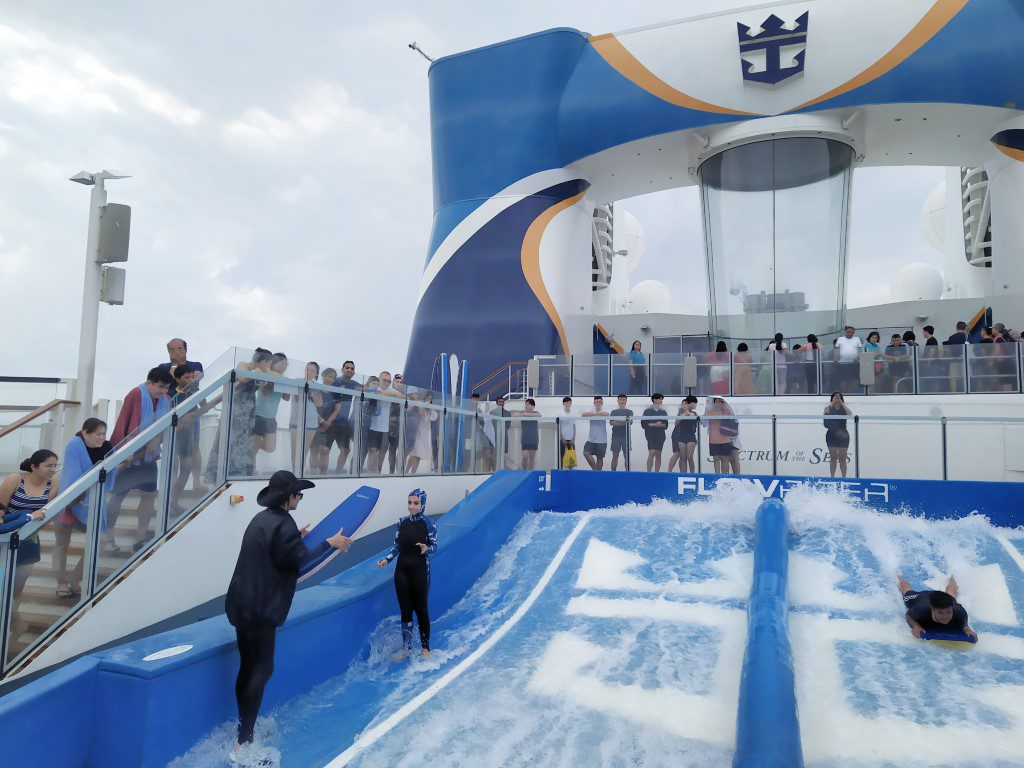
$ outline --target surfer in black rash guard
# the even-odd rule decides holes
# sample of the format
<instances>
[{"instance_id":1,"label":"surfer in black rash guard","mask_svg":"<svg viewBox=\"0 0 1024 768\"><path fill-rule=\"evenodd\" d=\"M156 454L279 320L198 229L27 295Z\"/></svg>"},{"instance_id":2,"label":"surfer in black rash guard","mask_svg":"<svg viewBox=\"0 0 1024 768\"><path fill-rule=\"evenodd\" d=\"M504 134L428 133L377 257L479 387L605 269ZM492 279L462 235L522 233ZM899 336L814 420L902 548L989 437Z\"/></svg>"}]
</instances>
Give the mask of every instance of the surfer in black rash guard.
<instances>
[{"instance_id":1,"label":"surfer in black rash guard","mask_svg":"<svg viewBox=\"0 0 1024 768\"><path fill-rule=\"evenodd\" d=\"M299 529L291 515L303 497L302 491L314 487L314 483L296 478L292 472L280 470L273 474L268 485L257 495L257 503L265 508L254 516L244 533L238 558L225 600L226 615L235 628L240 658L240 667L235 686L239 717L236 751L253 740L253 732L265 687L273 671L276 628L284 624L292 602L301 564L312 555L303 542L310 526ZM347 551L353 541L340 531L320 546ZM231 759L234 763L237 755L232 752Z\"/></svg>"},{"instance_id":2,"label":"surfer in black rash guard","mask_svg":"<svg viewBox=\"0 0 1024 768\"><path fill-rule=\"evenodd\" d=\"M907 609L905 617L914 637L919 638L926 632L961 632L976 643L979 637L968 625L968 613L958 601L958 585L951 574L944 591L915 591L904 577L902 572L898 572L899 589Z\"/></svg>"},{"instance_id":3,"label":"surfer in black rash guard","mask_svg":"<svg viewBox=\"0 0 1024 768\"><path fill-rule=\"evenodd\" d=\"M412 618L415 611L419 630L421 645L421 658L429 657L430 622L428 611L428 597L430 578L429 556L437 550L437 534L435 525L425 515L427 492L416 488L408 496L407 506L409 514L399 520L395 535L395 544L386 556L378 561L378 567L383 568L397 557L394 582L401 615L403 642L403 648L391 658L393 662L401 661L412 652Z\"/></svg>"}]
</instances>

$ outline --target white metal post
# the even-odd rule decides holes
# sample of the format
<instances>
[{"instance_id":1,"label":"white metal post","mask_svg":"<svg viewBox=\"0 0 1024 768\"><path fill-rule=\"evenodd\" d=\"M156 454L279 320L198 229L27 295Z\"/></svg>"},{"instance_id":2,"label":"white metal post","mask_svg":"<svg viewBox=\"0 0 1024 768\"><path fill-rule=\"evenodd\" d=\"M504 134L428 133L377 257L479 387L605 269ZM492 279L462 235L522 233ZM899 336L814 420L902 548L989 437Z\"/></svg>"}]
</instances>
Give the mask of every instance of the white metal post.
<instances>
[{"instance_id":1,"label":"white metal post","mask_svg":"<svg viewBox=\"0 0 1024 768\"><path fill-rule=\"evenodd\" d=\"M95 373L101 269L98 259L101 207L106 204L107 196L104 184L105 180L96 174L95 183L91 189L83 293L75 398L80 402L73 426L79 425L91 414Z\"/></svg>"}]
</instances>

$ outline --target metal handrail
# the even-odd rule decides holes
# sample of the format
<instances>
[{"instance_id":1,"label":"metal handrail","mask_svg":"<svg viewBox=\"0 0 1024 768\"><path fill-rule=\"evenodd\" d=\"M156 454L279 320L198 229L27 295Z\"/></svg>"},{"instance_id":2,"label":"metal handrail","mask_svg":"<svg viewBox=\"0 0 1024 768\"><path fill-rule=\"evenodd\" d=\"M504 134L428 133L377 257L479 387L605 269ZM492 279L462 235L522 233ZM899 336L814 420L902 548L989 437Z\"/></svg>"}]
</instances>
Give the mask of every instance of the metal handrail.
<instances>
[{"instance_id":1,"label":"metal handrail","mask_svg":"<svg viewBox=\"0 0 1024 768\"><path fill-rule=\"evenodd\" d=\"M497 376L508 371L512 366L520 366L524 369L527 365L527 362L519 361L510 361L497 369L478 383L473 388L473 392L479 392L481 387Z\"/></svg>"},{"instance_id":2,"label":"metal handrail","mask_svg":"<svg viewBox=\"0 0 1024 768\"><path fill-rule=\"evenodd\" d=\"M79 401L63 399L55 399L44 405L36 408L12 423L4 427L0 428L0 438L2 438L61 405L80 405Z\"/></svg>"}]
</instances>

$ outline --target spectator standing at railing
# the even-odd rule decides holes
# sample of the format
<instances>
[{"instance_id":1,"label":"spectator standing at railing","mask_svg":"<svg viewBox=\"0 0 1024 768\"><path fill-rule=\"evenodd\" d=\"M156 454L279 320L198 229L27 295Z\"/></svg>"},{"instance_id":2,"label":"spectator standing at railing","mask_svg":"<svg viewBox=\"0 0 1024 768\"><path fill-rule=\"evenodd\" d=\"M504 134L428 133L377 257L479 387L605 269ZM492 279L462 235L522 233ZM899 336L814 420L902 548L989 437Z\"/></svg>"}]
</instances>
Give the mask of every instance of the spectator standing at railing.
<instances>
[{"instance_id":1,"label":"spectator standing at railing","mask_svg":"<svg viewBox=\"0 0 1024 768\"><path fill-rule=\"evenodd\" d=\"M313 444L319 426L318 405L322 403L323 392L310 388L307 396L301 389L299 394L291 399L289 426L291 442L293 471L298 472L301 467L303 454L307 456L306 469L316 471ZM311 361L305 365L305 384L316 382L320 374L320 364Z\"/></svg>"},{"instance_id":2,"label":"spectator standing at railing","mask_svg":"<svg viewBox=\"0 0 1024 768\"><path fill-rule=\"evenodd\" d=\"M709 375L711 391L717 394L728 394L730 389L729 372L729 353L725 341L718 341L714 352L707 353L705 359L709 366Z\"/></svg>"},{"instance_id":3,"label":"spectator standing at railing","mask_svg":"<svg viewBox=\"0 0 1024 768\"><path fill-rule=\"evenodd\" d=\"M631 349L627 356L629 360L630 376L630 394L645 394L647 387L647 379L646 362L645 357L642 351L642 345L639 340L635 340L631 345Z\"/></svg>"},{"instance_id":4,"label":"spectator standing at railing","mask_svg":"<svg viewBox=\"0 0 1024 768\"><path fill-rule=\"evenodd\" d=\"M111 530L116 524L124 499L129 492L138 491L140 498L136 512L135 551L139 550L156 535L149 528L155 513L155 502L157 491L157 463L161 456L163 436L162 432L136 450L120 467L107 503L107 520ZM166 369L155 367L148 373L146 381L133 389L124 397L121 411L116 421L111 440L116 447L130 436L145 430L170 410L170 403L167 394L173 379Z\"/></svg>"},{"instance_id":5,"label":"spectator standing at railing","mask_svg":"<svg viewBox=\"0 0 1024 768\"><path fill-rule=\"evenodd\" d=\"M860 354L864 350L864 346L860 338L855 335L855 327L847 325L844 329L844 335L835 340L835 358L838 365L838 374L836 384L836 389L853 391L857 388L859 380L858 362Z\"/></svg>"},{"instance_id":6,"label":"spectator standing at railing","mask_svg":"<svg viewBox=\"0 0 1024 768\"><path fill-rule=\"evenodd\" d=\"M176 338L171 340L167 344L167 350L169 358L168 362L161 363L157 367L165 369L170 373L172 368L179 365L187 364L200 373L200 379L204 371L202 364L196 361L191 361L187 360L187 343L182 339Z\"/></svg>"},{"instance_id":7,"label":"spectator standing at railing","mask_svg":"<svg viewBox=\"0 0 1024 768\"><path fill-rule=\"evenodd\" d=\"M599 471L603 470L605 456L607 451L608 439L608 423L605 419L610 415L603 410L603 397L599 395L593 398L593 409L582 414L584 418L590 418L588 438L584 446L584 456L592 470Z\"/></svg>"},{"instance_id":8,"label":"spectator standing at railing","mask_svg":"<svg viewBox=\"0 0 1024 768\"><path fill-rule=\"evenodd\" d=\"M704 420L705 426L708 430L709 452L712 458L715 472L719 474L727 474L731 472L738 474L740 470L738 452L735 443L739 436L739 428L738 421L734 419L722 418L734 415L733 410L722 397L709 397L706 402L705 417L719 417Z\"/></svg>"},{"instance_id":9,"label":"spectator standing at railing","mask_svg":"<svg viewBox=\"0 0 1024 768\"><path fill-rule=\"evenodd\" d=\"M787 371L786 364L786 351L789 349L785 342L782 334L777 332L771 342L767 345L766 350L773 352L774 365L776 385L776 394L784 394L786 391Z\"/></svg>"},{"instance_id":10,"label":"spectator standing at railing","mask_svg":"<svg viewBox=\"0 0 1024 768\"><path fill-rule=\"evenodd\" d=\"M938 346L938 341L934 335L935 330L933 326L929 325L923 327L923 335L925 339L925 346Z\"/></svg>"},{"instance_id":11,"label":"spectator standing at railing","mask_svg":"<svg viewBox=\"0 0 1024 768\"><path fill-rule=\"evenodd\" d=\"M88 534L90 496L84 492L53 519L55 538L54 571L57 581L57 597L61 599L75 599L80 596L85 560L84 551L70 577L67 570L67 555L73 533ZM106 439L108 425L98 418L90 417L83 424L82 428L69 442L65 450L61 478L64 489L68 489L113 450L113 444ZM100 525L100 541L105 547L112 541L106 529L105 515L101 514L100 519L93 522ZM101 511L106 509L101 505Z\"/></svg>"},{"instance_id":12,"label":"spectator standing at railing","mask_svg":"<svg viewBox=\"0 0 1024 768\"><path fill-rule=\"evenodd\" d=\"M806 392L810 394L816 394L818 391L818 383L817 370L823 347L815 334L808 334L805 345L802 350L805 361L803 368Z\"/></svg>"},{"instance_id":13,"label":"spectator standing at railing","mask_svg":"<svg viewBox=\"0 0 1024 768\"><path fill-rule=\"evenodd\" d=\"M328 468L330 451L339 437L339 427L337 422L341 411L341 397L338 393L329 391L317 391L317 399L310 405L315 405L316 431L313 437L311 453L313 457L313 465L314 471L320 474L326 474ZM321 377L323 385L330 386L337 386L337 371L333 368L325 368Z\"/></svg>"},{"instance_id":14,"label":"spectator standing at railing","mask_svg":"<svg viewBox=\"0 0 1024 768\"><path fill-rule=\"evenodd\" d=\"M388 447L391 416L391 403L381 400L374 399L370 401L372 408L367 437L367 454L368 472L380 474ZM368 388L367 393L382 397L403 398L405 395L392 387L392 377L389 371L382 371L376 385Z\"/></svg>"},{"instance_id":15,"label":"spectator standing at railing","mask_svg":"<svg viewBox=\"0 0 1024 768\"><path fill-rule=\"evenodd\" d=\"M625 469L629 470L629 462L630 446L629 432L633 411L627 407L628 397L624 394L618 394L617 399L617 407L610 412L611 420L611 470L616 472L619 455L623 455Z\"/></svg>"},{"instance_id":16,"label":"spectator standing at railing","mask_svg":"<svg viewBox=\"0 0 1024 768\"><path fill-rule=\"evenodd\" d=\"M653 405L645 409L642 419L642 428L644 429L648 450L646 465L647 471L660 472L662 453L669 423L667 411L663 407L664 399L662 393L654 393L651 398Z\"/></svg>"},{"instance_id":17,"label":"spectator standing at railing","mask_svg":"<svg viewBox=\"0 0 1024 768\"><path fill-rule=\"evenodd\" d=\"M902 338L903 344L910 347L914 347L918 346L916 339L916 335L913 330L908 330L904 332Z\"/></svg>"},{"instance_id":18,"label":"spectator standing at railing","mask_svg":"<svg viewBox=\"0 0 1024 768\"><path fill-rule=\"evenodd\" d=\"M564 467L563 459L566 451L571 450L575 451L575 435L577 418L571 414L572 404L572 397L565 396L562 402L562 411L559 415L559 468Z\"/></svg>"},{"instance_id":19,"label":"spectator standing at railing","mask_svg":"<svg viewBox=\"0 0 1024 768\"><path fill-rule=\"evenodd\" d=\"M389 474L395 474L398 470L397 450L401 442L401 430L400 423L403 406L396 403L390 403L389 410L388 429L386 441L387 458L389 463ZM407 398L403 373L396 373L393 378L393 390L398 397ZM383 465L383 450L382 448L381 464Z\"/></svg>"},{"instance_id":20,"label":"spectator standing at railing","mask_svg":"<svg viewBox=\"0 0 1024 768\"><path fill-rule=\"evenodd\" d=\"M733 357L733 392L738 395L752 395L756 393L752 363L752 357L747 343L739 343Z\"/></svg>"},{"instance_id":21,"label":"spectator standing at railing","mask_svg":"<svg viewBox=\"0 0 1024 768\"><path fill-rule=\"evenodd\" d=\"M788 393L793 394L805 392L804 385L805 385L804 366L804 351L801 343L794 343L789 353L786 357L786 363L787 373L786 377Z\"/></svg>"},{"instance_id":22,"label":"spectator standing at railing","mask_svg":"<svg viewBox=\"0 0 1024 768\"><path fill-rule=\"evenodd\" d=\"M697 437L696 405L698 401L694 395L687 395L680 404L677 412L677 416L671 438L674 451L667 471L672 473L678 461L679 472L695 472L696 468L694 459Z\"/></svg>"},{"instance_id":23,"label":"spectator standing at railing","mask_svg":"<svg viewBox=\"0 0 1024 768\"><path fill-rule=\"evenodd\" d=\"M438 419L439 413L436 409L425 407L433 402L433 395L431 391L424 390L420 399L423 405L411 406L409 410L417 410L417 415L413 440L407 458L406 471L409 475L417 473L421 464L425 462L425 466L429 469L432 456L432 438L431 429L432 423Z\"/></svg>"},{"instance_id":24,"label":"spectator standing at railing","mask_svg":"<svg viewBox=\"0 0 1024 768\"><path fill-rule=\"evenodd\" d=\"M345 360L342 365L341 374L334 385L348 391L340 396L341 408L337 418L339 451L336 468L339 473L343 471L351 450L351 446L354 438L357 401L355 393L361 391L362 387L354 378L356 369L355 364L352 360Z\"/></svg>"},{"instance_id":25,"label":"spectator standing at railing","mask_svg":"<svg viewBox=\"0 0 1024 768\"><path fill-rule=\"evenodd\" d=\"M5 510L0 528L0 533L11 533L29 522L44 519L43 507L59 494L60 480L56 477L57 465L57 455L52 451L40 448L20 464L19 471L8 475L0 485L0 510ZM12 627L8 636L15 640L22 634L24 622L19 610L20 597L35 564L41 560L39 535L33 535L19 542L13 589L13 600L11 609Z\"/></svg>"},{"instance_id":26,"label":"spectator standing at railing","mask_svg":"<svg viewBox=\"0 0 1024 768\"><path fill-rule=\"evenodd\" d=\"M499 396L495 399L496 411L495 415L504 419L504 441L502 449L503 455L500 462L496 460L496 468L511 468L508 464L508 457L510 450L508 438L511 426L511 422L507 419L512 415L510 411L506 409L506 400L504 396Z\"/></svg>"},{"instance_id":27,"label":"spectator standing at railing","mask_svg":"<svg viewBox=\"0 0 1024 768\"><path fill-rule=\"evenodd\" d=\"M272 454L276 451L278 422L277 415L281 401L290 401L291 394L284 382L283 375L288 366L288 357L283 353L274 353L271 358L268 374L281 378L281 382L258 381L257 386L254 415L254 464L259 450Z\"/></svg>"},{"instance_id":28,"label":"spectator standing at railing","mask_svg":"<svg viewBox=\"0 0 1024 768\"><path fill-rule=\"evenodd\" d=\"M535 410L536 404L534 398L527 398L524 402L524 410L513 414L522 419L520 423L520 435L522 458L522 470L533 470L535 466L536 454L539 447L539 422L535 421L540 418L540 413Z\"/></svg>"},{"instance_id":29,"label":"spectator standing at railing","mask_svg":"<svg viewBox=\"0 0 1024 768\"><path fill-rule=\"evenodd\" d=\"M909 347L904 344L900 334L893 334L884 354L886 387L886 391L893 393L898 393L901 381L909 379L912 374L912 364L910 359L911 351Z\"/></svg>"},{"instance_id":30,"label":"spectator standing at railing","mask_svg":"<svg viewBox=\"0 0 1024 768\"><path fill-rule=\"evenodd\" d=\"M843 394L837 391L832 393L829 404L824 410L824 423L826 430L826 445L829 449L830 475L835 478L837 465L840 469L842 477L847 477L848 461L848 451L850 440L846 416L853 416L852 411L845 402Z\"/></svg>"},{"instance_id":31,"label":"spectator standing at railing","mask_svg":"<svg viewBox=\"0 0 1024 768\"><path fill-rule=\"evenodd\" d=\"M967 324L963 321L959 321L956 325L956 330L944 343L944 345L964 345L968 343L967 334Z\"/></svg>"},{"instance_id":32,"label":"spectator standing at railing","mask_svg":"<svg viewBox=\"0 0 1024 768\"><path fill-rule=\"evenodd\" d=\"M193 491L203 493L207 490L200 480L201 456L199 447L200 417L204 410L205 402L179 415L179 420L175 431L174 448L177 474L172 483L172 505L176 512L184 511L180 504L181 495L191 475L193 482ZM171 401L173 406L179 404L198 392L201 373L193 368L190 364L186 363L174 367L171 372L176 384Z\"/></svg>"},{"instance_id":33,"label":"spectator standing at railing","mask_svg":"<svg viewBox=\"0 0 1024 768\"><path fill-rule=\"evenodd\" d=\"M1008 328L1002 323L996 323L994 328L1002 339L1006 342L1020 342L1020 336L1019 332Z\"/></svg>"}]
</instances>

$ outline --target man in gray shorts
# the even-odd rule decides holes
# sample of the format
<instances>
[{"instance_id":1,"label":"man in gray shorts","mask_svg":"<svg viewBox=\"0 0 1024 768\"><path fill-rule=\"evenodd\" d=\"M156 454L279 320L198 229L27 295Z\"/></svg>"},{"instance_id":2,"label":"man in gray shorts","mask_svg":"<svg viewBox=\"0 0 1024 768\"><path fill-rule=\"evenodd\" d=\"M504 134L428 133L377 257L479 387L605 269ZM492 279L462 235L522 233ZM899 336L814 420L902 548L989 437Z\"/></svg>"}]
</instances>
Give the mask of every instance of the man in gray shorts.
<instances>
[{"instance_id":1,"label":"man in gray shorts","mask_svg":"<svg viewBox=\"0 0 1024 768\"><path fill-rule=\"evenodd\" d=\"M616 471L620 452L623 456L625 469L629 471L629 455L630 451L629 428L629 421L634 415L631 409L626 408L627 396L620 393L617 397L618 407L611 411L611 422L612 427L611 442L611 470Z\"/></svg>"},{"instance_id":2,"label":"man in gray shorts","mask_svg":"<svg viewBox=\"0 0 1024 768\"><path fill-rule=\"evenodd\" d=\"M603 410L603 399L600 395L593 398L594 405L593 409L582 414L583 418L596 417L590 418L588 439L584 447L584 456L592 470L599 471L603 469L604 458L606 453L608 440L607 431L608 423L605 419L609 414Z\"/></svg>"}]
</instances>

